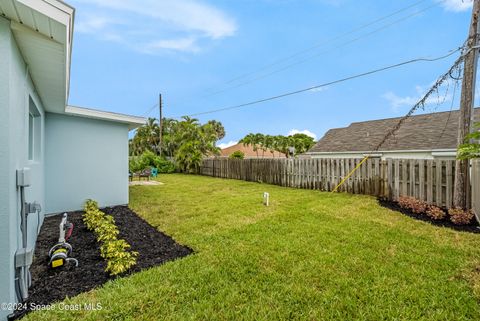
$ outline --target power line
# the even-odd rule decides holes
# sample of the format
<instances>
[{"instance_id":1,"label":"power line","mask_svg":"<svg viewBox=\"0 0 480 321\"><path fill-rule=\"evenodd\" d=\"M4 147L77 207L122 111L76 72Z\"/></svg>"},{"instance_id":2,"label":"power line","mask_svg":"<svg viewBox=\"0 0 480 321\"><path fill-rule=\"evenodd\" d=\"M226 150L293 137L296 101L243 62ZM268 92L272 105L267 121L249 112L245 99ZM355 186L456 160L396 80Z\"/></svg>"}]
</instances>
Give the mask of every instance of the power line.
<instances>
[{"instance_id":1,"label":"power line","mask_svg":"<svg viewBox=\"0 0 480 321\"><path fill-rule=\"evenodd\" d=\"M416 110L420 108L424 108L430 95L437 91L441 84L451 76L452 72L458 68L464 59L466 55L470 52L471 49L461 55L449 69L446 73L439 77L435 83L425 94L409 111L405 116L400 119L397 123L384 137L377 145L372 152L378 151L388 139L394 135L400 128L406 120L414 114ZM464 48L460 48L456 51L462 50Z\"/></svg>"},{"instance_id":2,"label":"power line","mask_svg":"<svg viewBox=\"0 0 480 321\"><path fill-rule=\"evenodd\" d=\"M159 103L157 103L154 105L146 112L141 116L145 117L148 116L155 108L159 106Z\"/></svg>"},{"instance_id":3,"label":"power line","mask_svg":"<svg viewBox=\"0 0 480 321\"><path fill-rule=\"evenodd\" d=\"M201 96L202 98L206 98L217 95L224 92L244 86L251 83L268 77L274 74L281 72L297 65L302 64L314 58L343 47L379 32L408 19L418 15L439 5L436 1L434 4L423 9L396 20L372 31L368 33L347 41L337 46L301 60L297 61L273 71L235 85ZM372 21L351 30L322 42L303 50L297 52L291 55L281 59L273 63L267 65L255 71L238 76L226 82L225 84L229 84L237 80L253 75L290 60L303 54L330 43L380 22L392 17L428 1L429 0L422 0L413 4L376 19Z\"/></svg>"},{"instance_id":4,"label":"power line","mask_svg":"<svg viewBox=\"0 0 480 321\"><path fill-rule=\"evenodd\" d=\"M304 63L318 57L322 55L336 50L337 49L342 48L350 44L370 36L384 30L394 25L409 19L420 14L437 6L439 4L434 4L430 6L394 21L370 32L345 42L339 45L306 58L292 63L272 71L236 85L225 88L204 96L205 97L209 97L217 95L252 83L278 73L284 71L293 67Z\"/></svg>"},{"instance_id":5,"label":"power line","mask_svg":"<svg viewBox=\"0 0 480 321\"><path fill-rule=\"evenodd\" d=\"M286 57L280 59L274 62L259 68L255 71L252 71L233 78L225 82L228 84L240 79L247 77L260 71L266 70L273 66L275 66L296 57L332 42L354 33L358 31L362 30L377 23L385 20L398 14L408 10L421 4L429 0L422 0L416 2L411 5L402 8L389 14L376 19L346 32L338 35L319 43L305 49L301 50Z\"/></svg>"},{"instance_id":6,"label":"power line","mask_svg":"<svg viewBox=\"0 0 480 321\"><path fill-rule=\"evenodd\" d=\"M190 117L214 113L224 111L236 109L257 104L282 98L289 96L298 94L320 88L325 87L370 75L409 64L420 62L432 62L444 59L451 56L463 48L459 48L451 51L447 54L436 58L418 58L373 70L366 72L343 78L318 85L274 96L257 100L250 102L232 106L221 108L211 110L202 112L194 113L186 116ZM182 116L172 117L175 118L180 118L184 116Z\"/></svg>"}]
</instances>

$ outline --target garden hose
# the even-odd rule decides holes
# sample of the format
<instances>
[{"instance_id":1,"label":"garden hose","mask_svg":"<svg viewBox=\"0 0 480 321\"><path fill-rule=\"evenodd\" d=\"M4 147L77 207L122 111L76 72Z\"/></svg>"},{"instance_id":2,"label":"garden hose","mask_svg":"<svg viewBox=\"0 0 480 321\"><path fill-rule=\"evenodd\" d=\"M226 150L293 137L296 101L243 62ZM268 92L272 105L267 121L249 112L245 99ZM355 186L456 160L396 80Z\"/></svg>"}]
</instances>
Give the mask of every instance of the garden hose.
<instances>
[{"instance_id":1,"label":"garden hose","mask_svg":"<svg viewBox=\"0 0 480 321\"><path fill-rule=\"evenodd\" d=\"M68 264L72 264L73 263L76 268L78 265L78 260L74 258L69 257L72 252L72 246L65 241L71 237L73 230L73 224L68 221L66 212L63 216L59 226L60 232L58 243L56 244L49 250L48 255L50 259L49 262L49 266L52 268L56 268L64 266Z\"/></svg>"}]
</instances>

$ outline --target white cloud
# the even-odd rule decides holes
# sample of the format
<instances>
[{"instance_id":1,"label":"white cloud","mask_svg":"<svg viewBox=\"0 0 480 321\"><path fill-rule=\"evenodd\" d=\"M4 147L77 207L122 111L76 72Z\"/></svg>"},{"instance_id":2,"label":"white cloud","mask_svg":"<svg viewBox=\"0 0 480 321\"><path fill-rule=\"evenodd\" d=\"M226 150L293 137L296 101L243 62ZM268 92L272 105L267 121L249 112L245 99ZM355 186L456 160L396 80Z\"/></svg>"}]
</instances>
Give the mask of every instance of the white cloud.
<instances>
[{"instance_id":1,"label":"white cloud","mask_svg":"<svg viewBox=\"0 0 480 321\"><path fill-rule=\"evenodd\" d=\"M222 143L217 145L217 147L218 147L222 149L230 147L235 145L238 144L238 141L230 141L227 143Z\"/></svg>"},{"instance_id":2,"label":"white cloud","mask_svg":"<svg viewBox=\"0 0 480 321\"><path fill-rule=\"evenodd\" d=\"M442 2L441 3L445 10L455 12L460 12L468 10L472 7L474 1L470 0L436 0L440 2Z\"/></svg>"},{"instance_id":3,"label":"white cloud","mask_svg":"<svg viewBox=\"0 0 480 321\"><path fill-rule=\"evenodd\" d=\"M200 44L213 41L232 36L236 33L237 27L235 20L219 9L199 0L102 0L76 0L83 5L82 11L77 11L78 21L75 30L82 33L87 33L103 39L123 43L134 49L144 52L153 53L165 51L199 52Z\"/></svg>"},{"instance_id":4,"label":"white cloud","mask_svg":"<svg viewBox=\"0 0 480 321\"><path fill-rule=\"evenodd\" d=\"M323 87L313 88L308 91L316 93L318 92L322 92L325 91L329 89L329 86L325 86Z\"/></svg>"},{"instance_id":5,"label":"white cloud","mask_svg":"<svg viewBox=\"0 0 480 321\"><path fill-rule=\"evenodd\" d=\"M317 140L317 135L310 131L305 129L306 130L304 130L293 129L288 132L288 136L293 135L300 133L300 134L304 134L311 137L315 140Z\"/></svg>"},{"instance_id":6,"label":"white cloud","mask_svg":"<svg viewBox=\"0 0 480 321\"><path fill-rule=\"evenodd\" d=\"M387 92L381 96L389 102L393 112L397 113L401 111L403 107L413 107L424 95L426 91L424 87L420 86L415 86L416 95L412 96L399 96L391 91ZM426 101L426 105L430 105L441 104L448 101L452 101L452 95L447 93L448 94L434 94L429 96Z\"/></svg>"},{"instance_id":7,"label":"white cloud","mask_svg":"<svg viewBox=\"0 0 480 321\"><path fill-rule=\"evenodd\" d=\"M147 44L143 48L145 52L149 53L153 53L159 50L165 49L170 50L180 51L187 52L192 52L194 53L200 51L200 49L197 44L195 39L192 37L188 38L181 38L177 39L165 40L154 41Z\"/></svg>"},{"instance_id":8,"label":"white cloud","mask_svg":"<svg viewBox=\"0 0 480 321\"><path fill-rule=\"evenodd\" d=\"M107 25L112 23L112 22L109 18L100 16L91 15L76 23L75 27L75 31L83 33L93 33L104 29Z\"/></svg>"}]
</instances>

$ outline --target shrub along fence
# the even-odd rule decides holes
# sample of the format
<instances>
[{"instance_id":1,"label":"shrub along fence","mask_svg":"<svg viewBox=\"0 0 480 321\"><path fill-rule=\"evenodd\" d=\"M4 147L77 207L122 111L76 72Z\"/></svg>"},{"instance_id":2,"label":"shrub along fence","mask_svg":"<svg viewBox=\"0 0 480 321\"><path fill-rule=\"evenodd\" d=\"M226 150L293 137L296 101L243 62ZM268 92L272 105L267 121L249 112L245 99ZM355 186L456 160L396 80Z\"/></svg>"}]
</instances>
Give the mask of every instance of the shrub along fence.
<instances>
[{"instance_id":1,"label":"shrub along fence","mask_svg":"<svg viewBox=\"0 0 480 321\"><path fill-rule=\"evenodd\" d=\"M378 158L370 158L362 164L358 170L339 188L340 192L371 195L396 200L401 196L412 196L416 198L441 207L452 207L453 199L455 164L455 160L438 160L396 159L382 160ZM247 159L243 160L235 159L205 159L201 165L200 174L215 177L254 181L283 186L328 191L332 191L363 159Z\"/></svg>"}]
</instances>

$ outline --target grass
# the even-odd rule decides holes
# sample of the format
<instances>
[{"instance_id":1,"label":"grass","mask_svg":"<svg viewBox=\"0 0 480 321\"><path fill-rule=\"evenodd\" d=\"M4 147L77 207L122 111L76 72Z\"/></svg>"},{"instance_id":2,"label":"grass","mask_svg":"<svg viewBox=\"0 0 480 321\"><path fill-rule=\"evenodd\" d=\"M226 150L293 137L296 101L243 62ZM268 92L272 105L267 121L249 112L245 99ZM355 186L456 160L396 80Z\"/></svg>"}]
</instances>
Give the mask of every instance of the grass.
<instances>
[{"instance_id":1,"label":"grass","mask_svg":"<svg viewBox=\"0 0 480 321\"><path fill-rule=\"evenodd\" d=\"M53 311L34 312L26 320L99 320L103 319L120 320L275 320L294 319L317 320L478 320L480 313L479 253L479 236L436 227L378 206L375 198L355 195L323 193L317 191L299 190L239 181L182 175L166 175L158 177L164 186L132 186L130 207L152 224L195 250L194 255L124 278L109 282L103 287L67 300L63 304L101 303L103 309L98 311L60 311L60 305ZM270 191L271 207L262 206L263 191Z\"/></svg>"}]
</instances>

